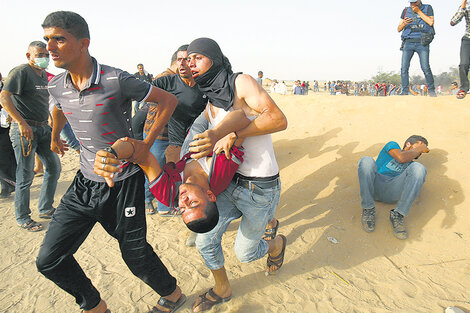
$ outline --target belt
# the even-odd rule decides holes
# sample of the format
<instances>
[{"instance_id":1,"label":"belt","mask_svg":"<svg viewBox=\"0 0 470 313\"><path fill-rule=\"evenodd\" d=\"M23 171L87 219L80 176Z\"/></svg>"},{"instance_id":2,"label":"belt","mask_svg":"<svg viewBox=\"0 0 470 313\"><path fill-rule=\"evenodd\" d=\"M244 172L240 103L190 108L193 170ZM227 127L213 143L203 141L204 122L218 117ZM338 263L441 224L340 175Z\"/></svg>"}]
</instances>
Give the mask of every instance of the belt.
<instances>
[{"instance_id":1,"label":"belt","mask_svg":"<svg viewBox=\"0 0 470 313\"><path fill-rule=\"evenodd\" d=\"M34 126L47 126L48 124L48 122L47 121L41 122L36 121L27 119L24 120L29 124L27 125Z\"/></svg>"},{"instance_id":2,"label":"belt","mask_svg":"<svg viewBox=\"0 0 470 313\"><path fill-rule=\"evenodd\" d=\"M275 176L265 177L247 177L240 174L236 173L233 178L232 181L239 186L241 186L251 190L254 186L255 185L260 188L263 189L271 188L276 186L279 185L279 174L273 175Z\"/></svg>"}]
</instances>

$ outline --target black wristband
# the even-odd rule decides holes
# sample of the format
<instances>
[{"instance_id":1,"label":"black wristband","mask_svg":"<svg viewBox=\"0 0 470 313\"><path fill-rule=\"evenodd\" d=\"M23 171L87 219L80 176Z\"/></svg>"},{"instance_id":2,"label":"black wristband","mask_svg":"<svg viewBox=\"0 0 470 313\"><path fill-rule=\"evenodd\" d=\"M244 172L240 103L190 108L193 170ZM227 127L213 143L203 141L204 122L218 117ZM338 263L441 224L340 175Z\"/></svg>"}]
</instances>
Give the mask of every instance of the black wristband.
<instances>
[{"instance_id":1,"label":"black wristband","mask_svg":"<svg viewBox=\"0 0 470 313\"><path fill-rule=\"evenodd\" d=\"M117 152L111 147L107 147L103 150L112 154L117 158L118 158Z\"/></svg>"}]
</instances>

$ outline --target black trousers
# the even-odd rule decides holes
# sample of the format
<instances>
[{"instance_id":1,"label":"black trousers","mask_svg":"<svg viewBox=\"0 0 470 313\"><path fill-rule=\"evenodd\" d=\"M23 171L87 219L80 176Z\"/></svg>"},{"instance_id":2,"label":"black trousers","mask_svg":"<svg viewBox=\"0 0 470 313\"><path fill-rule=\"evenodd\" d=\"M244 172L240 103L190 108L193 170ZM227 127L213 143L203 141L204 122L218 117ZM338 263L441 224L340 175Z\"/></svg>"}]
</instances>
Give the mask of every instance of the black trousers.
<instances>
[{"instance_id":1,"label":"black trousers","mask_svg":"<svg viewBox=\"0 0 470 313\"><path fill-rule=\"evenodd\" d=\"M461 86L460 88L465 91L467 92L469 89L469 82L468 75L470 63L470 39L465 37L461 40L460 58L459 73Z\"/></svg>"},{"instance_id":2,"label":"black trousers","mask_svg":"<svg viewBox=\"0 0 470 313\"><path fill-rule=\"evenodd\" d=\"M99 222L108 233L118 240L123 259L133 274L140 278L161 296L166 296L172 293L176 287L176 279L170 275L167 269L147 242L146 237L146 222L144 202L144 177L141 171L122 181L116 182L114 188L109 188L106 183L97 182L86 179L79 170L71 186L62 199L52 219L46 234L36 262L38 270L45 276L74 297L82 310L89 310L95 307L100 302L100 295L85 274L73 256L88 235L95 223Z\"/></svg>"},{"instance_id":3,"label":"black trousers","mask_svg":"<svg viewBox=\"0 0 470 313\"><path fill-rule=\"evenodd\" d=\"M9 135L9 128L0 128L0 182L2 193L7 194L15 190L15 187L5 180L1 178L5 178L9 181L16 182L16 169L17 165L14 152L11 141Z\"/></svg>"}]
</instances>

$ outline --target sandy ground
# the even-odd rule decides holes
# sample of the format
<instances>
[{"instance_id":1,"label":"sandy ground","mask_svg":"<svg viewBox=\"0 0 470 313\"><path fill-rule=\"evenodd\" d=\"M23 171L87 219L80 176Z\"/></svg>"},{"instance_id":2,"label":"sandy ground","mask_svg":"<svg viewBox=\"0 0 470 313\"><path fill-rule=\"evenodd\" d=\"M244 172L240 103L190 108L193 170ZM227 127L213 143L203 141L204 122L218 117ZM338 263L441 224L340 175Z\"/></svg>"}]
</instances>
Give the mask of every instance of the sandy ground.
<instances>
[{"instance_id":1,"label":"sandy ground","mask_svg":"<svg viewBox=\"0 0 470 313\"><path fill-rule=\"evenodd\" d=\"M452 97L427 98L421 97L392 97L382 98L315 95L303 96L288 96L272 95L289 120L288 130L272 135L277 157L281 169L282 193L276 215L280 222L280 232L288 237L285 264L277 275L265 277L265 258L250 264L240 264L234 255L233 248L238 222L234 222L226 233L223 243L227 268L233 287L233 300L214 308L212 312L443 312L445 307L454 305L470 313L470 202L465 198L470 192L469 156L470 146L470 99L459 101ZM376 157L384 144L392 139L401 143L411 134L419 134L428 138L432 152L419 158L428 170L427 180L406 221L409 229L409 239L402 242L393 236L387 213L394 206L377 203L377 230L370 234L363 232L360 223L361 210L356 163L365 155ZM0 245L1 249L0 280L0 312L79 312L73 298L38 273L35 266L35 259L45 232L29 233L18 228L15 223L13 201L0 199ZM145 312L158 300L158 296L146 285L133 276L122 261L116 242L97 225L76 254L77 259L99 290L113 312ZM148 239L190 299L179 312L188 312L197 295L211 287L212 277L194 248L184 247L186 228L179 218L161 218L154 216L148 218ZM62 160L63 168L56 196L56 205L77 171L77 156L69 152ZM37 204L42 178L35 178L31 192L33 218L38 219ZM336 237L338 244L331 243L327 237Z\"/></svg>"}]
</instances>

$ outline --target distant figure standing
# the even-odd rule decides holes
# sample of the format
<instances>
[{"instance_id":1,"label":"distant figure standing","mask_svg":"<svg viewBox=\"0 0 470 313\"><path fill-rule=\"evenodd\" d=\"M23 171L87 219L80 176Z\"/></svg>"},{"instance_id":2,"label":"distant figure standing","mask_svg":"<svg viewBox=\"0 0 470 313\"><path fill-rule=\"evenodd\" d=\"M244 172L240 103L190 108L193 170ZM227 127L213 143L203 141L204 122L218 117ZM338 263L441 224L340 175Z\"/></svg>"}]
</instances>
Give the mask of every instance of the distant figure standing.
<instances>
[{"instance_id":1,"label":"distant figure standing","mask_svg":"<svg viewBox=\"0 0 470 313\"><path fill-rule=\"evenodd\" d=\"M430 49L429 45L434 35L434 14L432 5L422 4L421 0L409 0L411 6L405 8L402 13L400 22L397 28L398 32L402 32L401 38L404 43L403 48L401 67L401 79L403 88L402 95L409 95L409 72L410 62L415 52L419 55L420 64L426 79L427 84L429 87L429 96L436 97L433 75L429 63L429 57Z\"/></svg>"},{"instance_id":2,"label":"distant figure standing","mask_svg":"<svg viewBox=\"0 0 470 313\"><path fill-rule=\"evenodd\" d=\"M457 99L464 99L469 89L469 84L468 75L470 63L470 8L468 4L467 5L467 0L463 0L461 5L458 10L452 18L450 23L452 27L460 22L465 15L466 22L466 31L461 41L460 56L459 74L460 78L460 88L457 93Z\"/></svg>"},{"instance_id":3,"label":"distant figure standing","mask_svg":"<svg viewBox=\"0 0 470 313\"><path fill-rule=\"evenodd\" d=\"M263 75L264 75L262 71L259 71L258 74L257 80L258 84L260 84L262 87L262 81Z\"/></svg>"}]
</instances>

